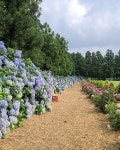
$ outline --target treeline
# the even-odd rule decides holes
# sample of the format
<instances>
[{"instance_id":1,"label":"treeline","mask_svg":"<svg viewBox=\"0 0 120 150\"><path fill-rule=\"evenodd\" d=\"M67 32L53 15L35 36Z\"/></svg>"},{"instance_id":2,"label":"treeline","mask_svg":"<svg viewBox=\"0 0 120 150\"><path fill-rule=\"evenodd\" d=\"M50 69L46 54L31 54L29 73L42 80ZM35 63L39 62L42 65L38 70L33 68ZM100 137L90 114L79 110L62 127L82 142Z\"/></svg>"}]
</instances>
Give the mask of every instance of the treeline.
<instances>
[{"instance_id":1,"label":"treeline","mask_svg":"<svg viewBox=\"0 0 120 150\"><path fill-rule=\"evenodd\" d=\"M29 58L42 70L51 70L54 74L66 76L67 75L75 75L87 77L91 77L101 79L105 79L110 77L114 78L115 77L120 77L120 50L117 56L113 54L112 50L107 50L106 55L103 57L100 51L95 52L91 53L92 52L87 51L84 58L80 53L74 53L70 54L68 51L68 43L63 36L62 38L59 34L54 33L50 27L48 23L43 24L40 22L41 10L40 5L43 0L0 0L0 41L4 42L6 47L14 48L15 49L19 49L23 51L23 58Z\"/></svg>"},{"instance_id":2,"label":"treeline","mask_svg":"<svg viewBox=\"0 0 120 150\"><path fill-rule=\"evenodd\" d=\"M42 1L40 0L0 0L0 41L4 42L6 47L10 47L15 49L19 49L23 51L23 55L26 59L26 57L30 57L33 62L42 70L49 70L53 71L53 73L60 75L64 75L64 76L73 74L74 66L71 56L68 51L67 41L62 37L58 34L55 34L47 23L43 24L42 25L40 21L41 11L40 5Z\"/></svg>"},{"instance_id":3,"label":"treeline","mask_svg":"<svg viewBox=\"0 0 120 150\"><path fill-rule=\"evenodd\" d=\"M74 74L79 76L80 75L86 77L90 77L98 79L105 79L109 78L116 79L120 79L120 49L117 55L116 55L112 52L113 51L108 49L106 52L105 56L102 55L100 51L94 52L87 51L84 57L79 52L75 53L72 53L71 55L74 62L75 67L75 71Z\"/></svg>"}]
</instances>

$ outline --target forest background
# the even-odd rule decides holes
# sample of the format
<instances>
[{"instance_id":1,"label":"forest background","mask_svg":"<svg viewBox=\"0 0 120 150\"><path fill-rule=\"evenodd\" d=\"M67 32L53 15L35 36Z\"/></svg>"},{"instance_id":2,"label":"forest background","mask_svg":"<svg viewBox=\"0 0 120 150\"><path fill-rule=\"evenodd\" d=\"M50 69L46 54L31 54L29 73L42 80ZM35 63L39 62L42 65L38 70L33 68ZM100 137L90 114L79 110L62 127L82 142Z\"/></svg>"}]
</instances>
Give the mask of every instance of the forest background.
<instances>
[{"instance_id":1,"label":"forest background","mask_svg":"<svg viewBox=\"0 0 120 150\"><path fill-rule=\"evenodd\" d=\"M41 0L14 0L16 1L10 0L1 0L0 3L0 41L5 42L5 46L8 47L22 50L23 54L23 58L29 58L42 70L50 70L56 75L61 75L65 76L72 75L88 77L99 79L103 79L110 78L119 79L120 75L120 50L116 56L110 49L106 49L106 54L103 56L100 51L94 52L87 51L83 57L80 52L74 53L69 53L68 44L65 38L58 33L56 33L52 30L47 22L43 24L41 23L40 18L42 14L42 8L40 7L42 2Z\"/></svg>"}]
</instances>

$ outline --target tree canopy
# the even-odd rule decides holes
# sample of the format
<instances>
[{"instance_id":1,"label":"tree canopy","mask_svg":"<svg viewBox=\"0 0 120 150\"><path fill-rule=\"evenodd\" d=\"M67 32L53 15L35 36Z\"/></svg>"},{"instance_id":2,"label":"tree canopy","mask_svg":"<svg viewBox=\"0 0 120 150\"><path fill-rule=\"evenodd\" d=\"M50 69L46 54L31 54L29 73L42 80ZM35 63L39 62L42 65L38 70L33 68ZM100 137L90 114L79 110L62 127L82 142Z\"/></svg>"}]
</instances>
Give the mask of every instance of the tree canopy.
<instances>
[{"instance_id":1,"label":"tree canopy","mask_svg":"<svg viewBox=\"0 0 120 150\"><path fill-rule=\"evenodd\" d=\"M55 74L64 75L69 75L73 73L73 69L74 67L73 62L71 58L71 56L68 52L68 47L67 45L68 43L63 36L62 38L58 33L56 35L54 32L47 23L43 24L41 24L40 20L41 10L40 5L42 1L43 0L14 0L16 1L10 0L1 0L0 3L0 34L0 40L5 42L5 43L7 47L11 47L17 49L21 49L23 52L24 57L30 57L35 64L42 69L49 70L53 71Z\"/></svg>"}]
</instances>

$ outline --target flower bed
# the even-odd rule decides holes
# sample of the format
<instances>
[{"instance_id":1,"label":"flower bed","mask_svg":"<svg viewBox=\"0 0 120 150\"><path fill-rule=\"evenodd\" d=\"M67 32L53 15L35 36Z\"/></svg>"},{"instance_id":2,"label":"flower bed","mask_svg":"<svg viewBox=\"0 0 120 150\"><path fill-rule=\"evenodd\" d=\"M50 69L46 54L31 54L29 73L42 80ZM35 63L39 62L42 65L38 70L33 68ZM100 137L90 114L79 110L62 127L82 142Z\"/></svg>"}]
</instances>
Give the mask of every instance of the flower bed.
<instances>
[{"instance_id":1,"label":"flower bed","mask_svg":"<svg viewBox=\"0 0 120 150\"><path fill-rule=\"evenodd\" d=\"M30 59L22 59L21 54L22 56L22 51L18 50L18 51L9 48L8 51L5 47L4 44L1 40L0 43L0 138L3 138L6 133L12 129L16 128L22 124L23 120L23 118L30 118L34 113L38 114L42 114L46 111L51 111L52 95L52 89L56 92L61 92L62 90L71 86L77 81L79 80L79 78L71 77L58 77L56 78L52 76L50 71L42 71L34 65Z\"/></svg>"},{"instance_id":2,"label":"flower bed","mask_svg":"<svg viewBox=\"0 0 120 150\"><path fill-rule=\"evenodd\" d=\"M111 84L107 82L104 82L104 85L102 81L98 81L98 84L96 80L88 80L90 81L86 81L82 82L82 90L88 94L92 101L95 105L95 106L99 108L100 111L104 113L108 113L109 119L111 125L115 130L119 130L120 128L120 98L119 87L120 85L116 86L113 85L113 83Z\"/></svg>"}]
</instances>

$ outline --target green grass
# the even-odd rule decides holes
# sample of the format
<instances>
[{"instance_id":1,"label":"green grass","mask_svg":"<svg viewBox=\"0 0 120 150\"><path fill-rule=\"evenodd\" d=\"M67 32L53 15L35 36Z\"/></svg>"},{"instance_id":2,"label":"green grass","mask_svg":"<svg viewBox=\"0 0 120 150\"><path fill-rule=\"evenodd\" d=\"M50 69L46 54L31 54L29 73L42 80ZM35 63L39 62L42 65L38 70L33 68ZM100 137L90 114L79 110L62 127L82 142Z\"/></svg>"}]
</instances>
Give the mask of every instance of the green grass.
<instances>
[{"instance_id":1,"label":"green grass","mask_svg":"<svg viewBox=\"0 0 120 150\"><path fill-rule=\"evenodd\" d=\"M120 84L120 81L109 81L109 83L113 83L115 86L119 86L117 85Z\"/></svg>"}]
</instances>

